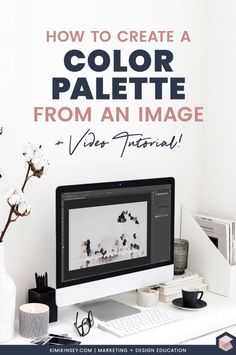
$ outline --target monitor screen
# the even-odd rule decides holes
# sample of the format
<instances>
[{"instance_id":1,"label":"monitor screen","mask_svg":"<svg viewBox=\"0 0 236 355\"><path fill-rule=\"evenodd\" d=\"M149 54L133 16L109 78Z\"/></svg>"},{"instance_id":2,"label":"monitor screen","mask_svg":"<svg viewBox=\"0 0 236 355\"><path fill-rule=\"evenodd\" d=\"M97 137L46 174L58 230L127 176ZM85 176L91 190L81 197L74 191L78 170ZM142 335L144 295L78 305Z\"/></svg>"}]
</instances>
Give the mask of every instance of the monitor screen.
<instances>
[{"instance_id":1,"label":"monitor screen","mask_svg":"<svg viewBox=\"0 0 236 355\"><path fill-rule=\"evenodd\" d=\"M169 178L153 179L67 186L58 187L56 195L57 243L57 288L63 287L138 271L165 265L173 264L174 212L174 179Z\"/></svg>"}]
</instances>

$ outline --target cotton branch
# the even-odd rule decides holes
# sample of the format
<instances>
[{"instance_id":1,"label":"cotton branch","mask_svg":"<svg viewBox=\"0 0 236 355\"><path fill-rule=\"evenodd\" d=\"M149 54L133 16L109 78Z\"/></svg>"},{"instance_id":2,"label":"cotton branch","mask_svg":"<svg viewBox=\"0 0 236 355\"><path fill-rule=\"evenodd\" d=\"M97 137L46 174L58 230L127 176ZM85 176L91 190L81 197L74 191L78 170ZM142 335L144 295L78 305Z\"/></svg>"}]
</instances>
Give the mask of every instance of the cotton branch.
<instances>
[{"instance_id":1,"label":"cotton branch","mask_svg":"<svg viewBox=\"0 0 236 355\"><path fill-rule=\"evenodd\" d=\"M41 150L41 145L36 146L31 144L28 144L25 149L23 155L28 165L26 175L21 188L21 193L14 191L12 195L7 200L10 207L9 214L5 225L3 229L0 234L0 242L2 242L6 232L11 222L15 222L20 215L22 217L30 214L31 208L26 202L23 195L26 185L30 178L34 176L39 178L44 174L44 169L48 166L48 162L44 159L43 154ZM31 170L32 174L30 175Z\"/></svg>"}]
</instances>

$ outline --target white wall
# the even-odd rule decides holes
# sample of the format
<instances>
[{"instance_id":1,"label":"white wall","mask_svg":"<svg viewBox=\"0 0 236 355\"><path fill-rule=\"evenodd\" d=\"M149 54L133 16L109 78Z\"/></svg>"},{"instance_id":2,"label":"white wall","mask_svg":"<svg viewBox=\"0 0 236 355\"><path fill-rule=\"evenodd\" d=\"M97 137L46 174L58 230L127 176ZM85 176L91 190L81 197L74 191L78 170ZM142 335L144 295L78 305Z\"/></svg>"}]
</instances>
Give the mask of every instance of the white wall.
<instances>
[{"instance_id":1,"label":"white wall","mask_svg":"<svg viewBox=\"0 0 236 355\"><path fill-rule=\"evenodd\" d=\"M202 173L200 196L200 206L201 212L224 218L236 218L236 190L235 186L236 178L236 170L235 159L236 143L235 134L236 130L235 107L235 91L236 70L235 66L236 60L236 50L234 36L235 32L236 10L236 4L234 0L224 1L213 1L208 1L208 10L207 14L208 24L208 52L206 65L208 69L207 72L207 91L206 120L204 142L205 149L202 158Z\"/></svg>"},{"instance_id":2,"label":"white wall","mask_svg":"<svg viewBox=\"0 0 236 355\"><path fill-rule=\"evenodd\" d=\"M2 52L0 60L3 71L0 90L1 100L0 126L4 126L4 133L0 138L0 148L1 154L0 167L5 173L5 178L0 183L1 190L7 185L19 186L25 173L24 165L21 155L21 148L27 141L36 141L42 143L50 163L48 174L41 179L32 179L26 190L28 199L34 207L31 215L18 221L10 226L5 239L6 247L6 262L8 270L16 282L18 295L17 305L25 303L28 288L34 287L34 272L43 273L48 270L51 285L55 284L55 188L59 185L118 180L122 180L168 176L174 176L176 180L176 236L179 236L179 212L181 204L189 204L198 206L203 149L202 144L203 132L205 124L187 123L166 124L158 123L146 123L139 124L133 119L128 124L128 129L133 132L140 131L147 135L164 137L171 134L184 134L184 139L180 149L173 151L152 151L130 152L124 158L120 159L116 148L111 148L109 152L85 151L71 157L67 153L67 145L59 148L54 145L57 140L67 138L70 133L78 135L90 126L85 123L73 123L67 124L60 122L48 124L33 122L32 111L33 106L53 105L50 99L51 77L63 74L62 58L67 48L71 48L71 44L49 44L45 42L44 32L49 29L110 29L114 31L122 29L145 29L149 30L172 29L178 34L187 29L192 37L191 44L170 43L160 44L139 44L142 48L150 50L157 47L171 49L175 55L175 75L186 76L186 103L191 106L200 106L204 105L205 71L206 26L205 21L206 10L205 1L193 0L157 1L152 0L139 2L123 0L115 3L107 0L82 2L76 1L46 1L34 2L25 0L20 2L8 1L4 3L4 11L0 11L2 17L0 25L5 37L1 42ZM91 125L98 135L109 136L127 128L126 123L103 124L95 119ZM2 199L0 223L4 224L7 208L6 203ZM146 98L145 105L150 106L157 105L152 98ZM123 47L128 51L138 46L129 44ZM118 46L114 43L102 46L109 49ZM96 110L100 104L95 102L93 106ZM171 102L175 108L179 103ZM91 43L84 45L91 49ZM164 100L163 105L171 104ZM134 102L129 102L133 106L138 104ZM65 100L63 104L71 104Z\"/></svg>"}]
</instances>

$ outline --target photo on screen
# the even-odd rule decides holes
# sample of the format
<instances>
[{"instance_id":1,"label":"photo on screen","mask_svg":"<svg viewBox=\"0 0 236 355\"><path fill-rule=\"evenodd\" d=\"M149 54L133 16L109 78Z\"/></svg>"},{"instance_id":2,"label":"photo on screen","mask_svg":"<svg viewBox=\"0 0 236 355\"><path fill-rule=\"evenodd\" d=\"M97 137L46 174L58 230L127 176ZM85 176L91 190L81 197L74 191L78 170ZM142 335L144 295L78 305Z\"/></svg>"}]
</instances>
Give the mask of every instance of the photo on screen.
<instances>
[{"instance_id":1,"label":"photo on screen","mask_svg":"<svg viewBox=\"0 0 236 355\"><path fill-rule=\"evenodd\" d=\"M69 270L75 270L89 268L102 265L134 259L145 257L147 256L147 213L148 205L147 201L138 201L140 202L125 203L69 209Z\"/></svg>"}]
</instances>

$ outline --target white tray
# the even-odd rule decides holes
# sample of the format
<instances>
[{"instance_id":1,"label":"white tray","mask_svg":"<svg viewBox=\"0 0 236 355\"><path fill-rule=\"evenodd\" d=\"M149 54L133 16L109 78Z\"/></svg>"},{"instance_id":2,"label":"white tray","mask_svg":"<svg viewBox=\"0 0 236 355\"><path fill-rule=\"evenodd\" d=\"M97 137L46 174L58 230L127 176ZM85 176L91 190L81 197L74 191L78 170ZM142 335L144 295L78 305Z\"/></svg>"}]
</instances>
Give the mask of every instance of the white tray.
<instances>
[{"instance_id":1,"label":"white tray","mask_svg":"<svg viewBox=\"0 0 236 355\"><path fill-rule=\"evenodd\" d=\"M205 281L208 285L208 290L215 293L226 296L231 296L236 295L236 265L230 265L224 257L211 241L195 220L191 213L184 207L182 209L181 238L189 240L189 251L188 268L199 273L200 275L204 277Z\"/></svg>"}]
</instances>

